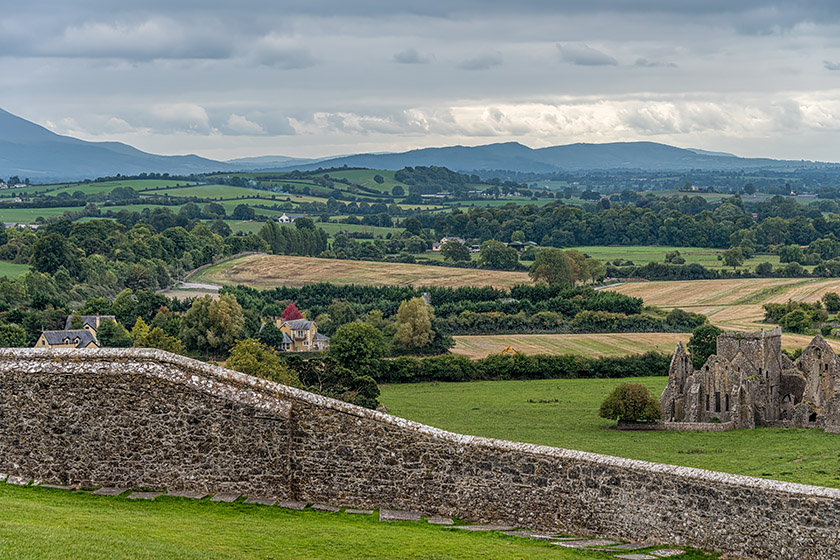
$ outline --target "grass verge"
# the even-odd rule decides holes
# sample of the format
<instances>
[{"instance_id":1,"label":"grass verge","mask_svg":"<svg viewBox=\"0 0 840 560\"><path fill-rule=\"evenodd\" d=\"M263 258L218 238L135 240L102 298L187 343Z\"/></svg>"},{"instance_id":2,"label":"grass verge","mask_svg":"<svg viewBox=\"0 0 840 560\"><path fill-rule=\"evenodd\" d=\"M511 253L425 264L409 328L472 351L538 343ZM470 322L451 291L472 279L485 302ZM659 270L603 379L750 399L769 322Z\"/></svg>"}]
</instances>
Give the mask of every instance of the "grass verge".
<instances>
[{"instance_id":1,"label":"grass verge","mask_svg":"<svg viewBox=\"0 0 840 560\"><path fill-rule=\"evenodd\" d=\"M226 504L163 497L152 501L100 497L43 488L24 488L0 484L0 557L20 559L109 559L121 558L144 559L176 558L183 559L284 558L325 560L354 558L387 559L471 559L475 558L583 560L607 559L607 554L561 549L547 543L512 537L506 535L455 531L420 523L380 523L375 515L355 515L309 511L292 511L279 508L238 503ZM711 560L717 557L690 551L677 560Z\"/></svg>"}]
</instances>

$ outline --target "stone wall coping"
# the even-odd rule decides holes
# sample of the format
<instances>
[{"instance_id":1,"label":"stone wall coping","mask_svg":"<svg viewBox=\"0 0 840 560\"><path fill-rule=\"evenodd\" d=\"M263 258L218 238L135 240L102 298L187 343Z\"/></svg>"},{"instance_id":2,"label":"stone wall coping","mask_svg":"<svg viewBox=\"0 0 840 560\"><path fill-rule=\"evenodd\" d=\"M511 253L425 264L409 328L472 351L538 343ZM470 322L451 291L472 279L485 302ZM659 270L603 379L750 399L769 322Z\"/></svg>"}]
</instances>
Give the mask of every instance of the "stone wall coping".
<instances>
[{"instance_id":1,"label":"stone wall coping","mask_svg":"<svg viewBox=\"0 0 840 560\"><path fill-rule=\"evenodd\" d=\"M268 398L284 397L311 405L328 408L353 416L391 425L430 437L460 444L496 449L500 451L524 453L577 461L614 468L668 475L702 483L712 483L813 498L840 500L840 489L808 485L686 467L611 456L596 453L454 433L312 393L160 350L140 348L45 349L39 348L0 348L0 363L10 360L75 361L102 361L111 362L123 359L173 365L192 375L200 374L214 381L227 383L243 391L257 392ZM183 379L166 377L162 368L139 371L137 375L156 376L183 384ZM278 403L277 408L284 409L285 405Z\"/></svg>"}]
</instances>

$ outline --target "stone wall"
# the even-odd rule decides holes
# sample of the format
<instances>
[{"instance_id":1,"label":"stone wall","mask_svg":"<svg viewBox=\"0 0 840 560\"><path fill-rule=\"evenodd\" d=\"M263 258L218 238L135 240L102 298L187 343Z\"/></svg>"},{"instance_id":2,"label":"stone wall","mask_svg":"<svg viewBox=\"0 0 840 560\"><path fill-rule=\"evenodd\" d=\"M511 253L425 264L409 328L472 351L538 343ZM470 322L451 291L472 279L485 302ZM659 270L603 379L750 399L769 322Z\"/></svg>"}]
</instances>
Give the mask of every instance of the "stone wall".
<instances>
[{"instance_id":1,"label":"stone wall","mask_svg":"<svg viewBox=\"0 0 840 560\"><path fill-rule=\"evenodd\" d=\"M340 505L397 508L521 526L642 540L653 539L760 558L829 560L840 556L840 490L799 485L527 444L455 434L158 351L129 349L65 350L13 349L0 351L0 472L59 483L204 491L226 491Z\"/></svg>"},{"instance_id":2,"label":"stone wall","mask_svg":"<svg viewBox=\"0 0 840 560\"><path fill-rule=\"evenodd\" d=\"M618 421L617 430L634 431L688 431L711 432L725 432L736 428L734 422L718 423L667 422L659 422L648 424L644 424Z\"/></svg>"}]
</instances>

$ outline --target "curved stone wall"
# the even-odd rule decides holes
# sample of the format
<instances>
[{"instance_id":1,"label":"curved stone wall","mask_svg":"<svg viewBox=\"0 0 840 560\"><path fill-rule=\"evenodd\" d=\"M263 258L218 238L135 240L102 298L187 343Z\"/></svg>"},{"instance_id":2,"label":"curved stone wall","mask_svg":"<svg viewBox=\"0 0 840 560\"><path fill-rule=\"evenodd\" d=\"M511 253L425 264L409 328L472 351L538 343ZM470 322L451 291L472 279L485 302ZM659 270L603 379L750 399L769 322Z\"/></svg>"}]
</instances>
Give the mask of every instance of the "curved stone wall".
<instances>
[{"instance_id":1,"label":"curved stone wall","mask_svg":"<svg viewBox=\"0 0 840 560\"><path fill-rule=\"evenodd\" d=\"M7 349L0 351L0 472L58 483L176 490L221 491L351 506L407 509L474 520L640 540L654 539L760 558L829 560L840 557L840 490L808 486L451 433L160 351L132 349L61 350Z\"/></svg>"}]
</instances>

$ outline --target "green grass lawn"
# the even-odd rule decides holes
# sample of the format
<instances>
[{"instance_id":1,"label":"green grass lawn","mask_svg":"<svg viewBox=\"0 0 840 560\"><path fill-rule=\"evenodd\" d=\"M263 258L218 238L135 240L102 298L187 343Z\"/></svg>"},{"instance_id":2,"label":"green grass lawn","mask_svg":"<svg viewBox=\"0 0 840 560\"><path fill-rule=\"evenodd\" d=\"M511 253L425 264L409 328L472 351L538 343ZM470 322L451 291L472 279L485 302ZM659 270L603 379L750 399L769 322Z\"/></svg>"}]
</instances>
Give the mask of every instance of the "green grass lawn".
<instances>
[{"instance_id":1,"label":"green grass lawn","mask_svg":"<svg viewBox=\"0 0 840 560\"><path fill-rule=\"evenodd\" d=\"M25 272L29 271L29 264L19 264L11 263L8 261L0 261L0 276L7 276L10 278L16 278Z\"/></svg>"},{"instance_id":2,"label":"green grass lawn","mask_svg":"<svg viewBox=\"0 0 840 560\"><path fill-rule=\"evenodd\" d=\"M163 497L150 501L102 497L43 488L23 488L0 483L0 557L20 559L162 559L288 558L325 560L354 558L389 559L523 559L590 560L610 558L602 553L561 549L546 543L498 534L456 531L422 523L380 523L376 515L358 515L286 510L279 508L238 503L228 504ZM711 560L717 557L690 551L676 560Z\"/></svg>"},{"instance_id":3,"label":"green grass lawn","mask_svg":"<svg viewBox=\"0 0 840 560\"><path fill-rule=\"evenodd\" d=\"M840 436L816 430L763 428L715 433L685 432L621 432L610 429L615 423L596 416L600 403L615 386L627 380L645 384L658 399L667 381L665 377L631 379L496 381L461 383L430 383L387 385L382 387L381 402L395 415L456 432L600 453L617 456L822 486L840 487Z\"/></svg>"},{"instance_id":4,"label":"green grass lawn","mask_svg":"<svg viewBox=\"0 0 840 560\"><path fill-rule=\"evenodd\" d=\"M80 211L84 208L80 206L78 207L38 208L0 208L0 222L30 224L35 223L37 217L49 217L62 216L65 211Z\"/></svg>"},{"instance_id":5,"label":"green grass lawn","mask_svg":"<svg viewBox=\"0 0 840 560\"><path fill-rule=\"evenodd\" d=\"M18 264L6 261L0 261L0 277L6 276L10 278L15 278L23 274L29 270L29 266L22 264Z\"/></svg>"},{"instance_id":6,"label":"green grass lawn","mask_svg":"<svg viewBox=\"0 0 840 560\"><path fill-rule=\"evenodd\" d=\"M166 189L158 187L144 190L142 194L163 196L168 195L172 197L188 197L232 199L247 196L256 196L270 199L272 194L276 194L280 198L280 194L268 191L250 188L218 184L210 184L206 185L200 185L171 189ZM281 195L285 198L286 195Z\"/></svg>"}]
</instances>

